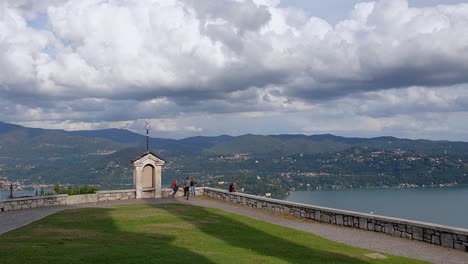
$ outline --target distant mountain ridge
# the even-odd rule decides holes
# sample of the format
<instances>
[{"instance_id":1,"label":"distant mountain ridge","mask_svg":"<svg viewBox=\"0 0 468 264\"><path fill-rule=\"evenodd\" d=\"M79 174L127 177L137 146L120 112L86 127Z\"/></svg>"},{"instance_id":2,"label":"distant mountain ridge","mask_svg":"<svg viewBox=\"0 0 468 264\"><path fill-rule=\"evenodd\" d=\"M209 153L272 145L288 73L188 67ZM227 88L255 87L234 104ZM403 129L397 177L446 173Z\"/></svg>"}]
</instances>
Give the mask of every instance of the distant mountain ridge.
<instances>
[{"instance_id":1,"label":"distant mountain ridge","mask_svg":"<svg viewBox=\"0 0 468 264\"><path fill-rule=\"evenodd\" d=\"M240 136L223 135L219 136L202 136L190 137L178 140L174 139L150 138L151 149L161 152L197 152L204 151L215 154L251 153L256 154L276 153L291 154L312 154L316 153L341 151L356 146L366 146L371 148L392 149L398 149L427 152L452 152L456 153L463 152L468 149L468 142L420 140L400 139L395 137L355 138L349 138L328 134L307 136L300 134L292 135L288 134L282 135L256 135L248 134ZM31 128L0 122L0 144L6 140L26 142L39 136L52 135L59 137L75 137L99 140L107 140L115 144L144 147L146 146L146 136L124 129L113 129L91 130L72 131Z\"/></svg>"},{"instance_id":2,"label":"distant mountain ridge","mask_svg":"<svg viewBox=\"0 0 468 264\"><path fill-rule=\"evenodd\" d=\"M222 179L228 180L242 176L245 184L251 184L256 191L263 190L275 185L281 175L291 175L296 172L295 184L283 180L283 187L274 192L281 193L287 186L296 188L299 183L307 183L309 175L335 175L311 178L323 184L329 180L328 185L364 185L371 181L374 186L379 184L372 175L385 173L386 181L377 181L392 185L406 183L410 176L413 182L418 183L433 171L448 175L439 183L447 183L453 181L466 182L468 153L468 142L461 142L401 139L393 137L359 138L347 138L328 134L320 135L256 135L249 134L240 136L200 136L181 139L172 139L150 138L150 149L162 156L166 161L164 182L174 178L183 178L192 174L198 177L205 177L212 182ZM133 184L131 160L143 152L146 147L146 136L123 129L112 129L72 131L31 128L0 122L0 183L3 178L31 182L97 184L109 184L110 188L120 188L114 186L129 186ZM250 179L259 175L264 179L271 178L271 183L258 184ZM436 176L431 176L431 182L439 182ZM351 183L348 175L355 175ZM358 181L361 176L366 178Z\"/></svg>"},{"instance_id":3,"label":"distant mountain ridge","mask_svg":"<svg viewBox=\"0 0 468 264\"><path fill-rule=\"evenodd\" d=\"M169 151L178 152L187 151L191 152L209 148L215 145L232 139L233 137L225 135L214 137L209 137L199 136L186 138L178 140L172 139L150 138L150 143L152 148L162 151ZM72 131L68 132L76 135L91 138L97 138L106 139L125 144L144 146L146 145L146 136L123 129L104 129L102 130L94 130Z\"/></svg>"}]
</instances>

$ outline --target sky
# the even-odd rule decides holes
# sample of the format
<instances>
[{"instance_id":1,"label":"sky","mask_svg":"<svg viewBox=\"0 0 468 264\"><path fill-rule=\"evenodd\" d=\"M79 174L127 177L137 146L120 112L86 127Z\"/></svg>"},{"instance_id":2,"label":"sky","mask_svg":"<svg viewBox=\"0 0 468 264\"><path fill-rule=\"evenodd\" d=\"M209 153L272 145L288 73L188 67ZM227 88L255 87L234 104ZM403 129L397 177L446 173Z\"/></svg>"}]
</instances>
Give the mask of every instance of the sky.
<instances>
[{"instance_id":1,"label":"sky","mask_svg":"<svg viewBox=\"0 0 468 264\"><path fill-rule=\"evenodd\" d=\"M1 0L0 5L0 121L34 127L74 130L122 128L144 134L145 120L151 123L151 135L155 137L178 138L201 135L284 134L331 134L356 137L394 136L402 138L468 141L468 1L444 0L379 0L372 2L349 0L307 1L301 0L58 0Z\"/></svg>"}]
</instances>

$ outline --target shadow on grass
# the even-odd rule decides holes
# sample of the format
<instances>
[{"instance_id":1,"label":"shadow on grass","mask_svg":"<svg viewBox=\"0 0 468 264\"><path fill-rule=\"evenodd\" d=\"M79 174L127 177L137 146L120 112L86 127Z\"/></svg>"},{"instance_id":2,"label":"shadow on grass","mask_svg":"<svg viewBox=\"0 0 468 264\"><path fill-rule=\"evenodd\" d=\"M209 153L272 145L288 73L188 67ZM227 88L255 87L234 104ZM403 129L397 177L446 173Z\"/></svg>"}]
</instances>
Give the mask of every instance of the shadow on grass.
<instances>
[{"instance_id":1,"label":"shadow on grass","mask_svg":"<svg viewBox=\"0 0 468 264\"><path fill-rule=\"evenodd\" d=\"M151 263L270 263L358 263L381 262L358 257L364 250L354 249L295 230L283 228L238 216L207 208L177 204L149 204L109 208L90 208L64 211L47 217L32 224L0 236L0 252L9 252L0 256L0 263L25 263L33 261L35 263ZM348 255L341 252L353 252Z\"/></svg>"},{"instance_id":2,"label":"shadow on grass","mask_svg":"<svg viewBox=\"0 0 468 264\"><path fill-rule=\"evenodd\" d=\"M205 257L187 249L174 245L176 236L153 232L143 233L129 231L133 228L126 228L125 223L115 217L115 209L109 208L87 208L76 210L67 210L47 217L25 227L7 233L0 236L0 263L56 263L154 263L204 263L209 264L214 263ZM133 223L128 221L129 226Z\"/></svg>"},{"instance_id":3,"label":"shadow on grass","mask_svg":"<svg viewBox=\"0 0 468 264\"><path fill-rule=\"evenodd\" d=\"M280 236L275 236L241 221L228 217L224 215L202 207L177 205L165 209L170 213L195 225L197 229L208 235L216 238L234 247L243 249L242 251L250 251L254 255L259 256L258 262L263 262L262 257L266 257L271 260L271 257L279 259L288 263L369 263L363 258L358 258L331 251L335 248L339 252L340 245L327 241L331 245L318 245L317 248L305 246L280 237L289 230L284 228ZM301 234L301 232L294 230L293 234ZM317 242L325 241L317 238ZM271 228L271 226L261 228ZM310 239L315 239L311 235Z\"/></svg>"}]
</instances>

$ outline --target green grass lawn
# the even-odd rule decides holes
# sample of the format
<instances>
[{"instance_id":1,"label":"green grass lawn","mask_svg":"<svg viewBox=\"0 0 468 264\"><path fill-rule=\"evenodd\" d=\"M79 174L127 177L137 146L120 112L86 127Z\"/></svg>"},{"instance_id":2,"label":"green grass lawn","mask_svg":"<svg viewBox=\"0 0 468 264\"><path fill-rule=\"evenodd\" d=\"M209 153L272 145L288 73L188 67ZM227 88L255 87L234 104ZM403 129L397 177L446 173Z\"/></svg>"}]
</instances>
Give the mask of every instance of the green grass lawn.
<instances>
[{"instance_id":1,"label":"green grass lawn","mask_svg":"<svg viewBox=\"0 0 468 264\"><path fill-rule=\"evenodd\" d=\"M16 230L0 235L0 263L67 263L231 263L417 263L423 262L392 256L385 260L368 259L363 255L372 252L327 240L304 232L267 223L213 209L173 204L153 206L149 205L130 206L109 208L94 208L63 211Z\"/></svg>"}]
</instances>

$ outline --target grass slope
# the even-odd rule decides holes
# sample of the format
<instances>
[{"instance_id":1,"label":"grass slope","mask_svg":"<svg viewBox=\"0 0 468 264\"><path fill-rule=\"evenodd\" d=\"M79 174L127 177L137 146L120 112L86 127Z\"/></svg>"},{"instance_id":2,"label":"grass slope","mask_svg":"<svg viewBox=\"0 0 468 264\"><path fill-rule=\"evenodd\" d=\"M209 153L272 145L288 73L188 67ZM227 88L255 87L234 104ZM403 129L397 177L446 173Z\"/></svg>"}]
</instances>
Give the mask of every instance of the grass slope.
<instances>
[{"instance_id":1,"label":"grass slope","mask_svg":"<svg viewBox=\"0 0 468 264\"><path fill-rule=\"evenodd\" d=\"M179 205L163 205L157 206L141 205L110 208L94 208L64 211L50 216L29 225L0 236L0 252L8 252L0 256L0 263L93 263L424 263L418 261L392 256L385 260L372 260L363 256L369 251L348 246L334 242L303 232L266 223L241 216L227 213L219 210Z\"/></svg>"}]
</instances>

